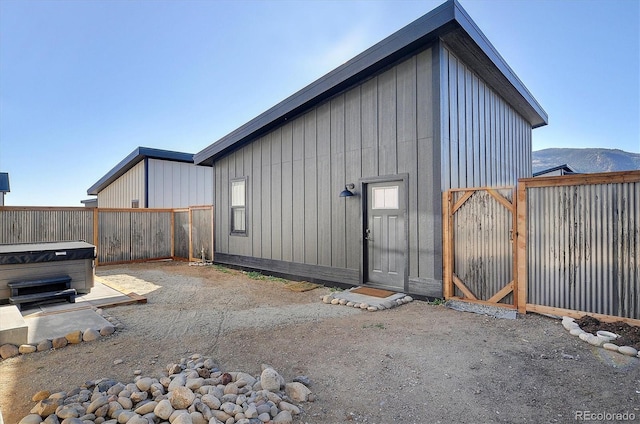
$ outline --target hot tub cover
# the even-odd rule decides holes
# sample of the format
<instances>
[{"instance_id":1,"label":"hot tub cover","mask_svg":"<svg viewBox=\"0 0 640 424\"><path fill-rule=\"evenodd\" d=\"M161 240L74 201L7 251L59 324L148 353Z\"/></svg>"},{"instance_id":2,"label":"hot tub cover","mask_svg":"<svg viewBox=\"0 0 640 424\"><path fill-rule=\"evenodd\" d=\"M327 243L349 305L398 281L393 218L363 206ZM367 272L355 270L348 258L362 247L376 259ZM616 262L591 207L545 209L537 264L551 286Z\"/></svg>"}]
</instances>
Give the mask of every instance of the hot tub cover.
<instances>
[{"instance_id":1,"label":"hot tub cover","mask_svg":"<svg viewBox=\"0 0 640 424\"><path fill-rule=\"evenodd\" d=\"M89 259L94 259L96 256L95 246L91 244L81 241L74 241L70 242L58 242L27 244L8 244L0 245L0 265L13 264L22 264L43 262L62 261Z\"/></svg>"}]
</instances>

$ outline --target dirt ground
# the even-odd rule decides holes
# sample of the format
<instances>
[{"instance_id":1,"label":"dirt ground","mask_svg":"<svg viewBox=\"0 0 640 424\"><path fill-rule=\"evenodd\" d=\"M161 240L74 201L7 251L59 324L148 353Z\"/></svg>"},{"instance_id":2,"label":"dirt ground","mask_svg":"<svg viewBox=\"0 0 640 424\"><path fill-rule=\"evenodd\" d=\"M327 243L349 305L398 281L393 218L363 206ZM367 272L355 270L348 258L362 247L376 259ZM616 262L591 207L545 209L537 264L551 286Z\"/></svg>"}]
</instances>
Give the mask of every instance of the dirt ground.
<instances>
[{"instance_id":1,"label":"dirt ground","mask_svg":"<svg viewBox=\"0 0 640 424\"><path fill-rule=\"evenodd\" d=\"M66 391L96 378L109 377L126 383L134 380L133 370L141 369L145 376L161 377L167 365L193 353L212 356L224 371L243 371L259 376L261 363L270 363L288 381L301 374L310 377L316 401L302 404L303 413L294 420L298 423L527 423L574 422L577 414L631 414L640 422L640 360L591 346L568 334L557 319L531 314L510 321L455 311L419 300L391 310L367 312L348 307L322 304L319 297L330 292L325 287L302 293L287 290L281 281L252 279L239 271L166 262L121 266L98 267L97 275L112 283L148 297L147 305L120 306L105 311L122 322L126 328L98 341L12 358L0 362L0 406L7 424L17 423L32 407L31 396L39 390ZM115 359L123 359L123 364L114 365Z\"/></svg>"}]
</instances>

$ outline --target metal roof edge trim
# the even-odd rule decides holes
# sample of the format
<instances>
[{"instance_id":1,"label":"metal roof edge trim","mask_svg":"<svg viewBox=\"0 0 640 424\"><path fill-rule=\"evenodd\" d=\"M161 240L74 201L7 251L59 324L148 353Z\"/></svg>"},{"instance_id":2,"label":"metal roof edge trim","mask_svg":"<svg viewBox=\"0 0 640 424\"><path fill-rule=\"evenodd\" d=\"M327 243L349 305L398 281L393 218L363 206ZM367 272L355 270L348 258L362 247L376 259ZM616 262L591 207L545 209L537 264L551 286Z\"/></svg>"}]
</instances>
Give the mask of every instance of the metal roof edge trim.
<instances>
[{"instance_id":1,"label":"metal roof edge trim","mask_svg":"<svg viewBox=\"0 0 640 424\"><path fill-rule=\"evenodd\" d=\"M166 160L189 163L193 163L193 154L145 147L137 147L128 155L114 167L87 190L87 195L96 195L114 181L136 165L139 162L145 158L149 158Z\"/></svg>"},{"instance_id":2,"label":"metal roof edge trim","mask_svg":"<svg viewBox=\"0 0 640 424\"><path fill-rule=\"evenodd\" d=\"M489 40L457 0L452 0L454 5L455 15L455 19L465 31L487 56L520 94L531 106L540 117L543 123L534 125L533 129L548 124L548 116L546 112L508 64Z\"/></svg>"}]
</instances>

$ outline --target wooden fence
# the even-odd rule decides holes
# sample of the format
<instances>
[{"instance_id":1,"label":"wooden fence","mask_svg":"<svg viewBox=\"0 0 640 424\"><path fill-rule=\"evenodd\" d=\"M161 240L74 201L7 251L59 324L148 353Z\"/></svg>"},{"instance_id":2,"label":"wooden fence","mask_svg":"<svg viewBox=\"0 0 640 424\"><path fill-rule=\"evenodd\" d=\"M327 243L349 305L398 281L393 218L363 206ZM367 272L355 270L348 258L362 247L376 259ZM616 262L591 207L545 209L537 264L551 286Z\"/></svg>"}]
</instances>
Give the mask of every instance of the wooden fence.
<instances>
[{"instance_id":1,"label":"wooden fence","mask_svg":"<svg viewBox=\"0 0 640 424\"><path fill-rule=\"evenodd\" d=\"M606 321L623 320L640 326L640 171L520 179L515 197L513 189L480 188L449 190L443 194L444 244L444 293L446 298L456 298L471 302L486 303L517 309L520 313L533 312L578 317L588 314ZM510 277L509 284L495 292Z\"/></svg>"},{"instance_id":2,"label":"wooden fence","mask_svg":"<svg viewBox=\"0 0 640 424\"><path fill-rule=\"evenodd\" d=\"M182 209L117 209L95 208L19 207L0 207L0 244L29 243L60 241L82 240L95 244L97 253L97 263L123 263L157 259L172 259L213 261L213 206L196 206Z\"/></svg>"}]
</instances>

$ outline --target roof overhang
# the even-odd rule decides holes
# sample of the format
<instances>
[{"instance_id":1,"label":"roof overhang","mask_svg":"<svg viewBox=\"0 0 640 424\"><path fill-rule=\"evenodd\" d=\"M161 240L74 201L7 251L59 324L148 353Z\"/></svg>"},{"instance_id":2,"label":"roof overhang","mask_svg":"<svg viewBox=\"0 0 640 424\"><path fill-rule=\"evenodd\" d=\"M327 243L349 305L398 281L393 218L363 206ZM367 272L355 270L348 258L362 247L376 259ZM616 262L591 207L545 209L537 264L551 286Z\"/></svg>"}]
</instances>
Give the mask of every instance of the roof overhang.
<instances>
[{"instance_id":1,"label":"roof overhang","mask_svg":"<svg viewBox=\"0 0 640 424\"><path fill-rule=\"evenodd\" d=\"M430 46L441 39L457 54L463 59L488 68L480 71L480 76L487 78L490 85L500 84L504 87L498 92L509 100L513 99L517 100L513 105L531 124L533 128L547 124L548 118L546 113L456 0L450 0L396 32L302 89L194 155L194 163L201 165L212 165L215 160L279 126L310 108L348 88L406 57Z\"/></svg>"},{"instance_id":2,"label":"roof overhang","mask_svg":"<svg viewBox=\"0 0 640 424\"><path fill-rule=\"evenodd\" d=\"M158 159L188 163L193 163L193 154L143 147L138 147L120 162L99 180L87 190L87 195L96 195L119 177L123 175L141 161L146 158Z\"/></svg>"}]
</instances>

